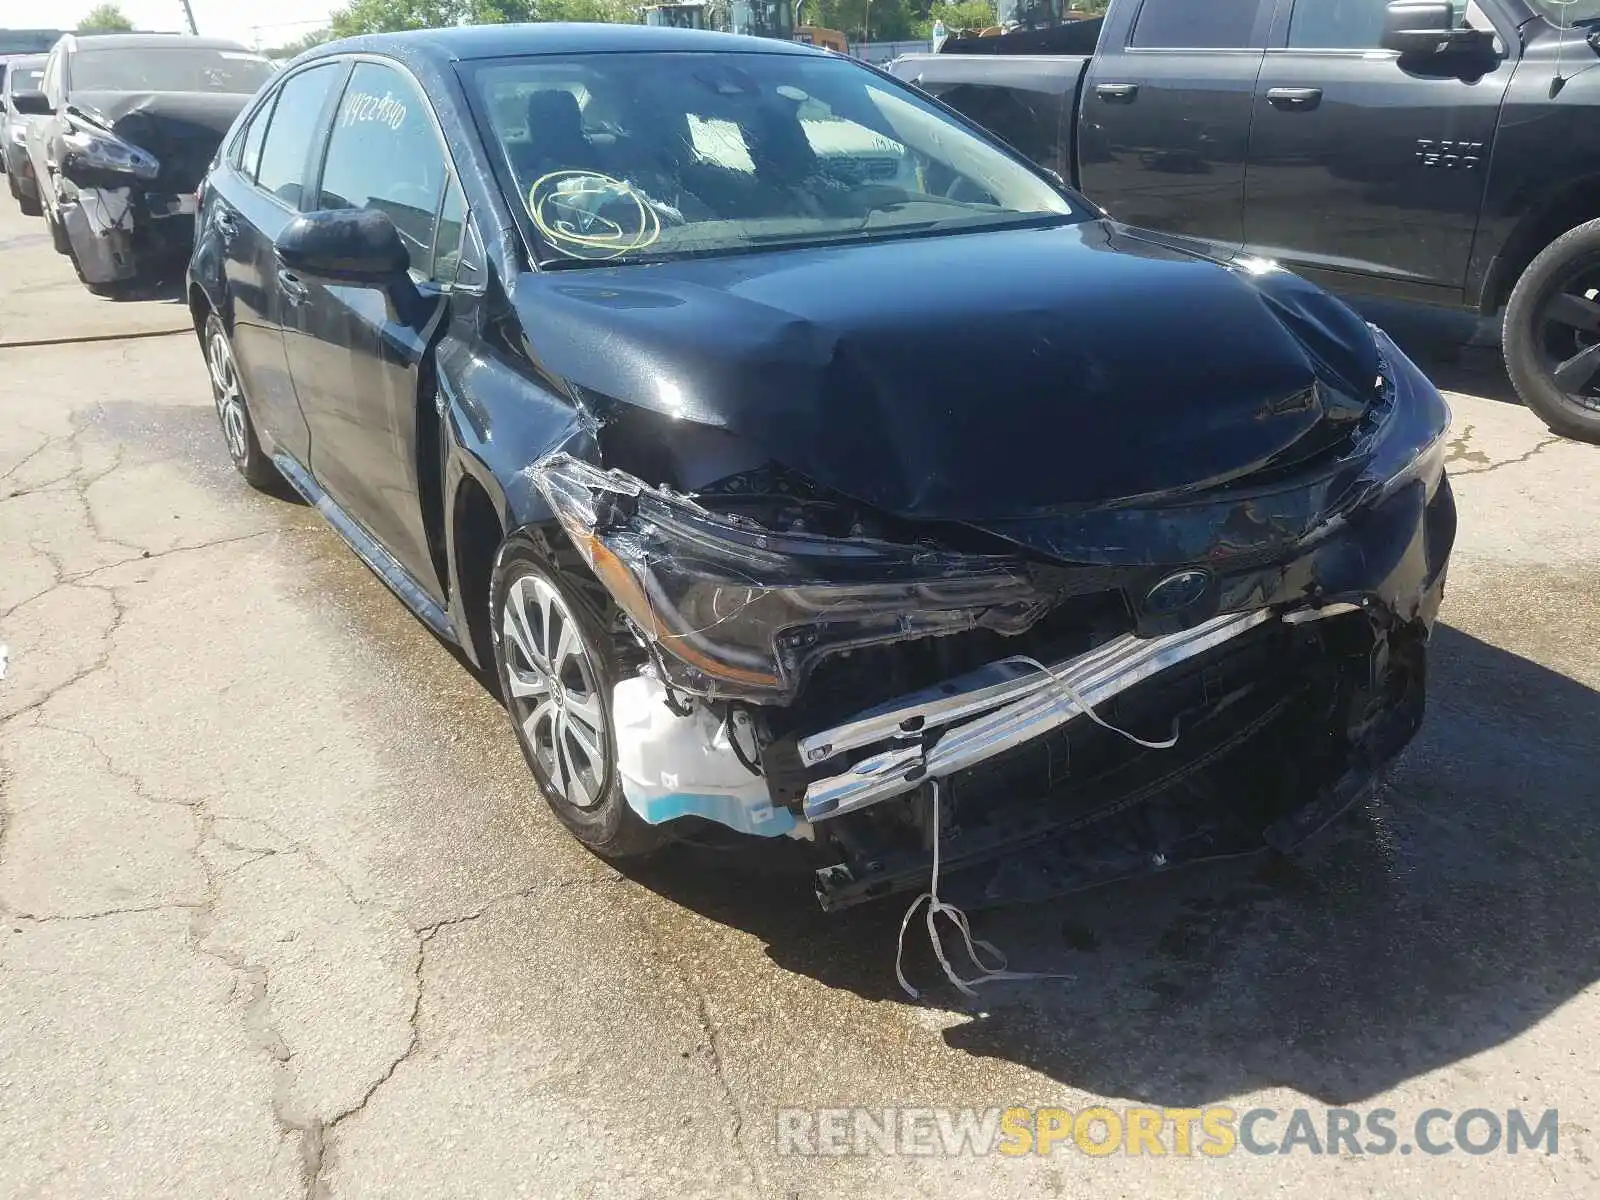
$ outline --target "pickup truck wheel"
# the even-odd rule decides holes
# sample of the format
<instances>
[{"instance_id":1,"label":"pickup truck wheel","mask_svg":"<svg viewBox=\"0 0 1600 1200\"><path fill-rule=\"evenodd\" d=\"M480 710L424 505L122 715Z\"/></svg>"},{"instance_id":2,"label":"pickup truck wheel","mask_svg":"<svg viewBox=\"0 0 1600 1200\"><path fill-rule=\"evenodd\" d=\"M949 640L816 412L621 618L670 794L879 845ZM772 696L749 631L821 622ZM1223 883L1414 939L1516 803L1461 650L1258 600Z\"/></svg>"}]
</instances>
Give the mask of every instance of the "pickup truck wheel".
<instances>
[{"instance_id":1,"label":"pickup truck wheel","mask_svg":"<svg viewBox=\"0 0 1600 1200\"><path fill-rule=\"evenodd\" d=\"M26 216L37 217L42 215L43 210L40 200L35 196L29 196L21 193L20 189L13 184L14 192L21 213Z\"/></svg>"},{"instance_id":2,"label":"pickup truck wheel","mask_svg":"<svg viewBox=\"0 0 1600 1200\"><path fill-rule=\"evenodd\" d=\"M641 857L670 840L662 828L645 823L628 805L617 768L611 701L616 665L611 637L578 590L519 539L504 547L491 586L492 645L503 698L526 760L551 810L581 842L602 856L615 859Z\"/></svg>"},{"instance_id":3,"label":"pickup truck wheel","mask_svg":"<svg viewBox=\"0 0 1600 1200\"><path fill-rule=\"evenodd\" d=\"M1600 441L1600 219L1570 230L1544 250L1528 267L1514 289L1505 317L1504 350L1508 370L1519 395L1556 433L1584 441Z\"/></svg>"}]
</instances>

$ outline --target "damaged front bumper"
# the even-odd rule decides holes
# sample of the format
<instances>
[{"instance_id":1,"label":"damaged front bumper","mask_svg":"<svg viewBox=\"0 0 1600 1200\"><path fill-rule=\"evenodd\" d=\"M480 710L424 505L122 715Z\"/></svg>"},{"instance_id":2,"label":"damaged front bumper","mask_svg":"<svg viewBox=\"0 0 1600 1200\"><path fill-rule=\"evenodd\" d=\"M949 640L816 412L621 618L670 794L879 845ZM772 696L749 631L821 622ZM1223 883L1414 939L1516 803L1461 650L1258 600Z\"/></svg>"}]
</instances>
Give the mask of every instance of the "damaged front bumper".
<instances>
[{"instance_id":1,"label":"damaged front bumper","mask_svg":"<svg viewBox=\"0 0 1600 1200\"><path fill-rule=\"evenodd\" d=\"M84 281L95 286L135 279L151 261L180 258L191 249L194 237L195 197L144 191L134 187L79 188L59 202L58 213Z\"/></svg>"},{"instance_id":2,"label":"damaged front bumper","mask_svg":"<svg viewBox=\"0 0 1600 1200\"><path fill-rule=\"evenodd\" d=\"M955 552L944 537L921 544L771 527L560 453L534 466L532 476L562 527L611 595L650 657L648 694L630 686L616 713L625 795L647 822L698 815L749 833L799 835L827 845L842 859L817 874L823 907L838 908L926 882L935 832L950 869L987 864L992 870L965 903L1030 898L1201 858L1296 844L1364 795L1421 724L1426 640L1442 598L1457 517L1442 459L1448 412L1434 387L1379 333L1388 389L1360 436L1342 454L1250 487L1121 503L1041 519L1032 529L978 541L980 552ZM928 804L931 780L946 789L937 810Z\"/></svg>"}]
</instances>

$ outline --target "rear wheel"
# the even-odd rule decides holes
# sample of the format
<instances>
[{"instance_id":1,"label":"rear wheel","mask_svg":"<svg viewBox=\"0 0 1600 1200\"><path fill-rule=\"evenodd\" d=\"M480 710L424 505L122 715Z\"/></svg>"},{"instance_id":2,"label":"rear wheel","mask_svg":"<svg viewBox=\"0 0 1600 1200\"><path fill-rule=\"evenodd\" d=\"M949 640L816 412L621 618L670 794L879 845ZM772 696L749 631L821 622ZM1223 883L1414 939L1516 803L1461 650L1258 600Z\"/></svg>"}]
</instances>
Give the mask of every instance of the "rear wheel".
<instances>
[{"instance_id":1,"label":"rear wheel","mask_svg":"<svg viewBox=\"0 0 1600 1200\"><path fill-rule=\"evenodd\" d=\"M259 444L227 333L219 317L214 313L208 315L205 327L205 355L219 421L230 456L237 470L254 488L269 490L279 481L279 474Z\"/></svg>"},{"instance_id":2,"label":"rear wheel","mask_svg":"<svg viewBox=\"0 0 1600 1200\"><path fill-rule=\"evenodd\" d=\"M1504 348L1508 371L1521 398L1557 433L1585 441L1600 441L1600 219L1570 230L1535 258L1516 285L1506 310Z\"/></svg>"},{"instance_id":3,"label":"rear wheel","mask_svg":"<svg viewBox=\"0 0 1600 1200\"><path fill-rule=\"evenodd\" d=\"M525 545L514 541L502 554L491 591L493 647L502 694L525 757L552 811L582 843L609 859L637 857L654 850L668 839L662 830L643 821L627 804L617 769L611 699L617 667L612 642L590 605L566 578Z\"/></svg>"}]
</instances>

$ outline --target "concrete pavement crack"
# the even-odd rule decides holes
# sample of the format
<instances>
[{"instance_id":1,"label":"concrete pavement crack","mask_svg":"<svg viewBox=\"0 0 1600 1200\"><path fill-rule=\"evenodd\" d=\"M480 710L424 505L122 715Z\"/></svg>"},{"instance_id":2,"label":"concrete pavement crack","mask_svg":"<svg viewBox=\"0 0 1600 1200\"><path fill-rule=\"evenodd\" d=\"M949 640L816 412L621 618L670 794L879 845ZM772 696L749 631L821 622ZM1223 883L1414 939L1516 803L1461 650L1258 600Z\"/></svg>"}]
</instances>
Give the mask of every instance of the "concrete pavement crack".
<instances>
[{"instance_id":1,"label":"concrete pavement crack","mask_svg":"<svg viewBox=\"0 0 1600 1200\"><path fill-rule=\"evenodd\" d=\"M207 550L221 546L237 544L274 535L281 531L269 528L188 545L178 546L161 551L141 551L137 554L77 572L63 573L59 560L43 547L34 548L49 559L57 576L56 581L49 586L26 597L0 612L0 620L64 587L82 584L104 573L134 564L160 561L176 555Z\"/></svg>"},{"instance_id":2,"label":"concrete pavement crack","mask_svg":"<svg viewBox=\"0 0 1600 1200\"><path fill-rule=\"evenodd\" d=\"M760 1189L761 1175L744 1141L744 1114L731 1085L721 1047L720 1031L711 1014L708 996L703 988L697 987L697 1010L700 1023L706 1035L714 1073L731 1117L730 1143L749 1174L751 1185Z\"/></svg>"},{"instance_id":3,"label":"concrete pavement crack","mask_svg":"<svg viewBox=\"0 0 1600 1200\"><path fill-rule=\"evenodd\" d=\"M113 588L90 584L88 589L104 592L110 601L112 612L112 620L104 635L101 651L94 662L48 690L40 697L0 720L0 729L25 715L41 708L61 693L108 666L113 642L125 617L125 611Z\"/></svg>"},{"instance_id":4,"label":"concrete pavement crack","mask_svg":"<svg viewBox=\"0 0 1600 1200\"><path fill-rule=\"evenodd\" d=\"M331 1193L323 1173L328 1163L328 1150L340 1124L350 1117L363 1111L379 1089L391 1080L402 1063L409 1059L418 1047L420 1040L418 1025L423 993L423 976L427 946L440 928L477 918L472 917L453 922L440 922L426 936L419 936L413 965L414 997L408 1018L409 1036L405 1049L393 1059L386 1070L370 1084L358 1102L325 1122L313 1120L314 1133L309 1130L302 1144L305 1157L307 1200L326 1200Z\"/></svg>"},{"instance_id":5,"label":"concrete pavement crack","mask_svg":"<svg viewBox=\"0 0 1600 1200\"><path fill-rule=\"evenodd\" d=\"M1568 440L1558 435L1553 435L1542 440L1522 455L1486 466L1473 469L1453 470L1449 472L1452 478L1459 478L1493 473L1506 467L1519 465L1528 461L1550 446Z\"/></svg>"},{"instance_id":6,"label":"concrete pavement crack","mask_svg":"<svg viewBox=\"0 0 1600 1200\"><path fill-rule=\"evenodd\" d=\"M10 912L4 917L4 921L38 925L97 920L116 916L151 913L171 910L192 911L204 906L199 903L167 902L152 905L121 907L83 914L54 914L40 917L21 912Z\"/></svg>"}]
</instances>

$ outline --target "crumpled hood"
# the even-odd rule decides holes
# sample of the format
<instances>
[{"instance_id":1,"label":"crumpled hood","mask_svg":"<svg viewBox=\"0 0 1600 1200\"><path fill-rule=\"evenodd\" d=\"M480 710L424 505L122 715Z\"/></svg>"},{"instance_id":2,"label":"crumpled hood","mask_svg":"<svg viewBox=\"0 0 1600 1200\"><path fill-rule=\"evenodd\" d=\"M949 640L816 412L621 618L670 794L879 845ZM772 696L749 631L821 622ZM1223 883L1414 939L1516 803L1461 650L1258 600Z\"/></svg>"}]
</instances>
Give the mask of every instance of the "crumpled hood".
<instances>
[{"instance_id":1,"label":"crumpled hood","mask_svg":"<svg viewBox=\"0 0 1600 1200\"><path fill-rule=\"evenodd\" d=\"M117 93L86 92L73 94L71 101L87 117L104 125L119 137L153 154L162 164L161 184L173 191L192 191L200 182L224 135L253 96L236 93L167 92Z\"/></svg>"},{"instance_id":2,"label":"crumpled hood","mask_svg":"<svg viewBox=\"0 0 1600 1200\"><path fill-rule=\"evenodd\" d=\"M1343 304L1286 272L1252 274L1140 239L1106 221L1083 224L524 276L514 295L532 350L544 369L579 390L725 429L817 483L904 518L972 521L1015 519L1115 499L1214 486L1322 443L1358 417L1374 394L1378 352L1367 326Z\"/></svg>"}]
</instances>

